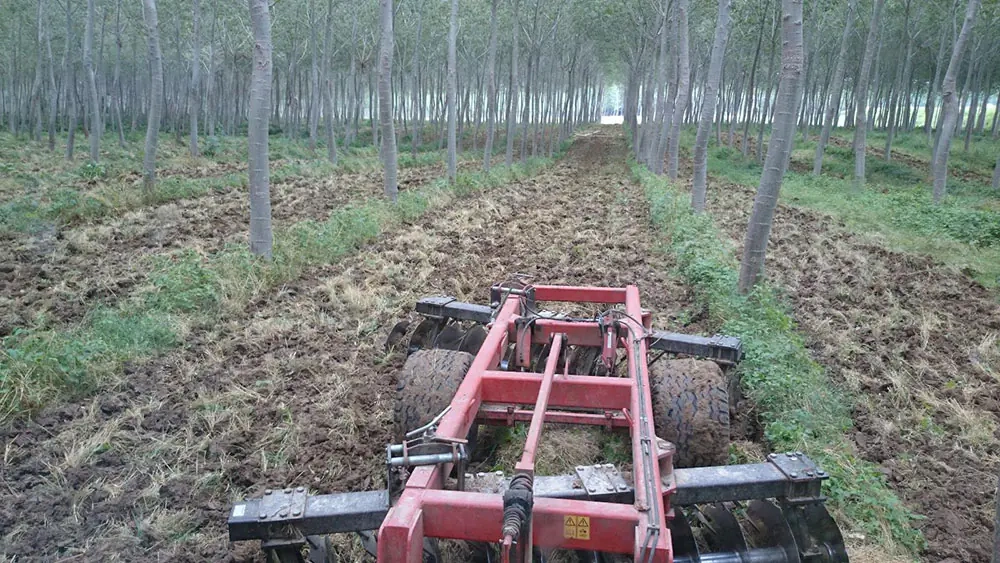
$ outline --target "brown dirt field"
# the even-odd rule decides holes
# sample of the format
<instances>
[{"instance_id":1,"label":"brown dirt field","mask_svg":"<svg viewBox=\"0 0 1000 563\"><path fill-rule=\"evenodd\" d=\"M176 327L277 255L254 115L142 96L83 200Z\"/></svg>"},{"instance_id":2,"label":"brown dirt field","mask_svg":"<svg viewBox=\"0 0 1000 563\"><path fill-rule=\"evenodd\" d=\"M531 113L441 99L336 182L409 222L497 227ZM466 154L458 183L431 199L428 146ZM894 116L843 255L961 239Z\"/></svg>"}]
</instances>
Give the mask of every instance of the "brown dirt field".
<instances>
[{"instance_id":1,"label":"brown dirt field","mask_svg":"<svg viewBox=\"0 0 1000 563\"><path fill-rule=\"evenodd\" d=\"M34 236L12 236L4 240L0 258L0 337L9 334L14 327L28 325L41 313L51 321L70 322L78 319L96 303L116 301L143 280L152 256L184 249L207 253L217 251L227 243L242 242L246 239L249 204L245 189L236 189L130 211L98 222L59 229L55 226ZM325 179L295 177L272 185L273 224L279 228L305 219L324 220L333 209L380 195L382 191L382 176L379 171L363 173L339 173ZM399 169L400 188L412 189L444 175L443 164ZM475 167L475 162L465 162L463 168Z\"/></svg>"},{"instance_id":2,"label":"brown dirt field","mask_svg":"<svg viewBox=\"0 0 1000 563\"><path fill-rule=\"evenodd\" d=\"M768 250L767 276L783 289L816 360L856 396L854 439L860 456L880 464L890 484L911 509L927 518L917 523L930 543L924 557L929 561L989 562L995 483L1000 461L1000 436L997 431L1000 414L1000 350L996 341L1000 326L1000 307L994 294L965 276L922 257L892 252L851 233L837 220L812 212L779 205ZM740 246L754 195L750 189L716 180L711 183L709 207L721 229Z\"/></svg>"},{"instance_id":3,"label":"brown dirt field","mask_svg":"<svg viewBox=\"0 0 1000 563\"><path fill-rule=\"evenodd\" d=\"M658 326L679 330L677 315L690 300L687 290L666 275L671 264L653 250L642 190L626 181L623 140L605 129L580 138L563 161L534 178L497 189L476 199L474 206L462 201L384 235L378 242L339 264L319 268L248 306L243 315L189 335L186 348L144 364L128 366L119 381L109 382L92 398L48 408L31 421L0 431L4 454L0 475L0 552L21 561L242 561L260 557L254 544L229 546L224 525L230 501L289 483L308 485L317 493L383 487L382 449L390 438L393 391L403 353L385 353L382 344L392 324L409 314L417 297L442 293L483 303L490 285L515 273L530 274L535 282L607 285L638 284Z\"/></svg>"}]
</instances>

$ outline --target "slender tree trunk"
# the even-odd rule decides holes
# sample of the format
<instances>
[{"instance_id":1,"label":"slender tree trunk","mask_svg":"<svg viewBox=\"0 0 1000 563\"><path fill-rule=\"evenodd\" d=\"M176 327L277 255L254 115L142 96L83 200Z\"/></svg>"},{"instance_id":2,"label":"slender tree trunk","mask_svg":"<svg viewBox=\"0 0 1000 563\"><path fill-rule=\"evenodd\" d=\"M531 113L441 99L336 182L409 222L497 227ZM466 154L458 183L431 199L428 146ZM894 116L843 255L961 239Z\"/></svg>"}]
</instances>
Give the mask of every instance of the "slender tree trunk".
<instances>
[{"instance_id":1,"label":"slender tree trunk","mask_svg":"<svg viewBox=\"0 0 1000 563\"><path fill-rule=\"evenodd\" d=\"M309 99L309 151L315 151L317 145L321 98L319 92L319 65L317 48L316 23L317 19L313 0L309 0L308 8L310 25L310 56L311 62L310 66Z\"/></svg>"},{"instance_id":2,"label":"slender tree trunk","mask_svg":"<svg viewBox=\"0 0 1000 563\"><path fill-rule=\"evenodd\" d=\"M163 77L162 54L159 40L158 21L156 0L143 0L144 16L147 34L151 75L147 116L147 127L144 150L143 171L143 186L146 193L151 195L156 183L156 156L163 97Z\"/></svg>"},{"instance_id":3,"label":"slender tree trunk","mask_svg":"<svg viewBox=\"0 0 1000 563\"><path fill-rule=\"evenodd\" d=\"M879 22L884 0L875 0L860 74L857 88L857 106L853 148L855 159L854 175L852 185L855 190L861 190L865 184L866 137L869 124L868 120L867 101L872 59L877 48L877 37Z\"/></svg>"},{"instance_id":4,"label":"slender tree trunk","mask_svg":"<svg viewBox=\"0 0 1000 563\"><path fill-rule=\"evenodd\" d=\"M980 4L980 0L969 0L963 25L960 33L954 45L950 62L942 85L943 105L943 112L941 129L933 160L933 171L934 181L933 198L935 203L939 204L943 199L946 193L947 171L948 159L952 136L956 126L958 116L956 84L956 79L967 40L975 23L976 14Z\"/></svg>"},{"instance_id":5,"label":"slender tree trunk","mask_svg":"<svg viewBox=\"0 0 1000 563\"><path fill-rule=\"evenodd\" d=\"M763 274L767 245L784 173L784 166L791 148L796 122L796 109L804 60L802 21L802 0L782 0L782 68L775 105L775 118L764 167L746 234L739 278L739 290L744 294L754 286Z\"/></svg>"},{"instance_id":6,"label":"slender tree trunk","mask_svg":"<svg viewBox=\"0 0 1000 563\"><path fill-rule=\"evenodd\" d=\"M448 140L447 171L449 183L455 183L457 172L456 104L457 100L457 56L456 51L457 47L458 15L458 0L451 0L450 19L448 41L448 79L447 100L448 122Z\"/></svg>"},{"instance_id":7,"label":"slender tree trunk","mask_svg":"<svg viewBox=\"0 0 1000 563\"><path fill-rule=\"evenodd\" d=\"M997 140L1000 129L998 129L998 124L1000 124L1000 91L997 91L996 102L993 117L991 128L991 136L992 140Z\"/></svg>"},{"instance_id":8,"label":"slender tree trunk","mask_svg":"<svg viewBox=\"0 0 1000 563\"><path fill-rule=\"evenodd\" d=\"M83 59L89 96L90 110L90 159L94 164L99 161L100 140L102 128L100 113L100 102L93 59L94 20L96 11L95 0L87 0L87 13L83 55Z\"/></svg>"},{"instance_id":9,"label":"slender tree trunk","mask_svg":"<svg viewBox=\"0 0 1000 563\"><path fill-rule=\"evenodd\" d=\"M941 27L941 33L938 52L936 60L934 75L931 85L931 89L926 100L924 129L930 143L933 130L933 117L939 91L941 69L944 63L944 59L946 52L946 31L948 26L943 23Z\"/></svg>"},{"instance_id":10,"label":"slender tree trunk","mask_svg":"<svg viewBox=\"0 0 1000 563\"><path fill-rule=\"evenodd\" d=\"M985 120L988 107L988 103L992 89L992 68L987 68L986 73L985 85L982 91L982 104L977 114L978 116L975 131L976 135L981 135L983 133L985 126Z\"/></svg>"},{"instance_id":11,"label":"slender tree trunk","mask_svg":"<svg viewBox=\"0 0 1000 563\"><path fill-rule=\"evenodd\" d=\"M906 109L904 113L904 119L908 120L909 116L909 101L910 93L909 86L912 58L912 53L914 37L914 33L909 28L911 1L907 0L905 6L905 14L903 32L906 36L906 46L901 80L899 84L900 89L905 83L906 87L905 97ZM897 123L898 102L893 105L884 153L884 157L886 161L891 161L892 145L898 124Z\"/></svg>"},{"instance_id":12,"label":"slender tree trunk","mask_svg":"<svg viewBox=\"0 0 1000 563\"><path fill-rule=\"evenodd\" d=\"M680 128L688 102L690 74L688 24L688 0L677 0L676 15L678 20L679 56L679 74L678 85L673 112L673 120L671 132L668 143L668 177L672 180L676 180L678 173Z\"/></svg>"},{"instance_id":13,"label":"slender tree trunk","mask_svg":"<svg viewBox=\"0 0 1000 563\"><path fill-rule=\"evenodd\" d=\"M120 20L121 4L121 0L116 3L115 32L115 58L112 90L113 94L113 98L112 102L113 106L115 122L118 135L119 145L123 150L125 147L124 128L122 120L122 90L120 80L121 42L121 25Z\"/></svg>"},{"instance_id":14,"label":"slender tree trunk","mask_svg":"<svg viewBox=\"0 0 1000 563\"><path fill-rule=\"evenodd\" d=\"M383 140L382 151L384 166L384 193L394 204L397 200L398 195L397 174L397 152L393 118L391 88L392 72L392 61L394 45L393 6L393 0L380 0L381 46L379 58L379 119L381 123Z\"/></svg>"},{"instance_id":15,"label":"slender tree trunk","mask_svg":"<svg viewBox=\"0 0 1000 563\"><path fill-rule=\"evenodd\" d=\"M74 155L75 139L77 124L77 104L75 96L75 64L71 59L72 29L72 21L71 2L66 2L66 32L65 49L63 61L65 96L68 113L68 131L65 155L66 160L72 160Z\"/></svg>"},{"instance_id":16,"label":"slender tree trunk","mask_svg":"<svg viewBox=\"0 0 1000 563\"><path fill-rule=\"evenodd\" d=\"M351 99L353 110L349 123L349 129L347 135L347 144L352 143L357 136L360 111L360 88L357 76L357 65L356 58L358 11L358 5L354 3L352 30L352 36L350 52L350 73L349 82L353 89Z\"/></svg>"},{"instance_id":17,"label":"slender tree trunk","mask_svg":"<svg viewBox=\"0 0 1000 563\"><path fill-rule=\"evenodd\" d=\"M183 71L181 45L181 34L179 16L179 12L174 12L173 20L175 40L175 59L172 82L176 83L176 87L173 94L173 103L167 107L173 110L172 118L175 141L178 146L183 146L182 133L181 135L183 111L182 108L186 101L186 96L183 89Z\"/></svg>"},{"instance_id":18,"label":"slender tree trunk","mask_svg":"<svg viewBox=\"0 0 1000 563\"><path fill-rule=\"evenodd\" d=\"M829 100L823 100L826 104L823 128L817 146L814 160L813 175L819 175L821 171L825 147L829 140L830 135L837 118L840 107L843 89L847 52L853 28L854 15L856 0L849 0L845 19L845 23L840 45L840 49L835 68L831 88L831 95Z\"/></svg>"},{"instance_id":19,"label":"slender tree trunk","mask_svg":"<svg viewBox=\"0 0 1000 563\"><path fill-rule=\"evenodd\" d=\"M975 47L970 46L969 55L970 62L966 71L964 83L958 94L959 103L958 104L958 118L956 124L956 132L960 130L964 122L965 114L966 101L972 90L972 79L978 68L978 60Z\"/></svg>"},{"instance_id":20,"label":"slender tree trunk","mask_svg":"<svg viewBox=\"0 0 1000 563\"><path fill-rule=\"evenodd\" d=\"M217 6L218 0L213 0L212 7L212 23L209 42L209 66L208 79L206 82L206 99L208 106L208 111L206 112L207 128L207 132L210 138L215 137L215 129L216 107L213 103L214 97L214 87L216 70L215 63L215 36L217 20Z\"/></svg>"},{"instance_id":21,"label":"slender tree trunk","mask_svg":"<svg viewBox=\"0 0 1000 563\"><path fill-rule=\"evenodd\" d=\"M332 24L333 0L328 0L323 48L323 59L322 66L324 75L323 84L323 110L327 132L328 161L335 166L338 160L336 134L334 125L332 96L333 84L331 78L332 73L330 68Z\"/></svg>"},{"instance_id":22,"label":"slender tree trunk","mask_svg":"<svg viewBox=\"0 0 1000 563\"><path fill-rule=\"evenodd\" d=\"M412 77L413 85L412 89L413 121L413 133L411 137L411 153L414 158L416 157L421 140L422 132L424 126L423 111L423 100L419 82L422 27L422 20L424 4L421 0L417 8L417 17L416 40L414 46L414 52L412 62Z\"/></svg>"},{"instance_id":23,"label":"slender tree trunk","mask_svg":"<svg viewBox=\"0 0 1000 563\"><path fill-rule=\"evenodd\" d=\"M55 133L58 109L58 103L57 98L58 92L55 75L55 67L51 44L51 31L47 31L45 35L45 40L48 62L49 95L48 102L48 148L50 152L55 152ZM3 111L0 111L1 116Z\"/></svg>"},{"instance_id":24,"label":"slender tree trunk","mask_svg":"<svg viewBox=\"0 0 1000 563\"><path fill-rule=\"evenodd\" d=\"M642 89L642 123L640 129L639 144L637 147L637 151L641 158L651 158L649 147L652 143L652 139L656 132L656 117L654 107L654 92L655 90L653 62L648 65L649 69L645 74L645 80Z\"/></svg>"},{"instance_id":25,"label":"slender tree trunk","mask_svg":"<svg viewBox=\"0 0 1000 563\"><path fill-rule=\"evenodd\" d=\"M521 133L519 143L519 159L523 164L527 159L527 142L530 124L531 126L532 88L535 68L534 63L533 45L529 44L527 56L528 61L526 72L524 94L521 121Z\"/></svg>"},{"instance_id":26,"label":"slender tree trunk","mask_svg":"<svg viewBox=\"0 0 1000 563\"><path fill-rule=\"evenodd\" d=\"M518 11L519 5L519 0L514 0L511 37L512 44L511 67L511 72L509 84L506 123L507 128L506 137L506 149L505 164L509 167L513 162L513 150L516 127L516 116L518 107L519 89L519 71L518 67L519 57L519 45L520 41L519 28L520 24Z\"/></svg>"},{"instance_id":27,"label":"slender tree trunk","mask_svg":"<svg viewBox=\"0 0 1000 563\"><path fill-rule=\"evenodd\" d=\"M971 137L977 115L979 99L979 90L981 87L981 81L982 69L980 68L975 82L971 94L968 117L966 121L965 128L964 144L963 149L966 153L970 150Z\"/></svg>"},{"instance_id":28,"label":"slender tree trunk","mask_svg":"<svg viewBox=\"0 0 1000 563\"><path fill-rule=\"evenodd\" d=\"M491 0L490 36L487 59L487 101L488 105L487 114L487 125L483 165L484 171L489 172L492 158L497 112L497 91L495 74L497 45L497 8L498 0Z\"/></svg>"},{"instance_id":29,"label":"slender tree trunk","mask_svg":"<svg viewBox=\"0 0 1000 563\"><path fill-rule=\"evenodd\" d=\"M268 0L249 0L249 5L254 44L250 95L248 139L249 150L250 218L250 249L252 254L271 260L273 243L269 178L269 128L272 74L272 50L271 27Z\"/></svg>"},{"instance_id":30,"label":"slender tree trunk","mask_svg":"<svg viewBox=\"0 0 1000 563\"><path fill-rule=\"evenodd\" d=\"M770 8L770 1L767 0L764 5L764 9L759 26L758 40L750 73L750 81L746 96L745 109L744 126L741 139L742 149L742 157L747 158L749 144L747 141L749 132L749 128L755 105L755 87L757 71L764 32L764 26L767 14Z\"/></svg>"},{"instance_id":31,"label":"slender tree trunk","mask_svg":"<svg viewBox=\"0 0 1000 563\"><path fill-rule=\"evenodd\" d=\"M200 33L200 0L192 0L192 17L193 35L191 83L189 87L189 102L188 106L189 116L189 151L191 156L196 157L200 155L198 144L198 124L200 100L200 78L201 56Z\"/></svg>"},{"instance_id":32,"label":"slender tree trunk","mask_svg":"<svg viewBox=\"0 0 1000 563\"><path fill-rule=\"evenodd\" d=\"M719 0L717 19L708 75L703 96L704 102L694 148L694 174L692 192L692 206L696 212L704 212L707 188L707 147L718 98L718 93L725 52L728 40L730 20L729 12L731 0Z\"/></svg>"},{"instance_id":33,"label":"slender tree trunk","mask_svg":"<svg viewBox=\"0 0 1000 563\"><path fill-rule=\"evenodd\" d=\"M667 106L669 51L670 38L668 33L670 16L669 12L670 4L669 0L664 0L661 5L662 14L661 19L656 88L656 123L650 123L647 129L650 131L649 147L645 157L646 164L657 174L662 174L663 168L663 156L665 152L664 141L661 134L665 120L670 119L666 115Z\"/></svg>"},{"instance_id":34,"label":"slender tree trunk","mask_svg":"<svg viewBox=\"0 0 1000 563\"><path fill-rule=\"evenodd\" d=\"M42 0L37 0L37 27L36 66L32 85L31 100L33 118L32 135L33 140L40 141L43 121L42 114L42 105L41 101L42 95L43 54L44 30L42 15L43 15L43 4Z\"/></svg>"},{"instance_id":35,"label":"slender tree trunk","mask_svg":"<svg viewBox=\"0 0 1000 563\"><path fill-rule=\"evenodd\" d=\"M758 163L763 164L764 155L763 150L763 136L765 128L771 108L770 104L772 81L776 51L775 42L777 31L777 19L772 21L772 31L769 46L770 52L768 65L768 69L766 77L767 83L765 90L765 98L763 104L763 112L760 126L758 132L756 150L756 156Z\"/></svg>"}]
</instances>

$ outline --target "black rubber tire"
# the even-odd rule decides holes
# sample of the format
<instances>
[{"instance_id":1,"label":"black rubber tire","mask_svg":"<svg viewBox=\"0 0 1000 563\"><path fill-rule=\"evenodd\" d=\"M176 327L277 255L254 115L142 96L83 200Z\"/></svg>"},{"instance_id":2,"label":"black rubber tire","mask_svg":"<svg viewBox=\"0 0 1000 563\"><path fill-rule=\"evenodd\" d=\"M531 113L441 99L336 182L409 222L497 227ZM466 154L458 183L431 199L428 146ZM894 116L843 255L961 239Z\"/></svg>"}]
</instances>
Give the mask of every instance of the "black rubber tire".
<instances>
[{"instance_id":1,"label":"black rubber tire","mask_svg":"<svg viewBox=\"0 0 1000 563\"><path fill-rule=\"evenodd\" d=\"M449 405L468 371L474 358L471 354L462 351L438 349L425 349L416 351L408 357L398 377L396 400L394 408L394 436L397 441L402 441L405 433L425 425L438 415Z\"/></svg>"},{"instance_id":2,"label":"black rubber tire","mask_svg":"<svg viewBox=\"0 0 1000 563\"><path fill-rule=\"evenodd\" d=\"M715 362L690 359L659 360L650 367L650 380L653 399L654 420L657 436L674 444L677 448L674 458L674 467L702 467L726 464L730 441L730 412L728 384L722 370Z\"/></svg>"}]
</instances>

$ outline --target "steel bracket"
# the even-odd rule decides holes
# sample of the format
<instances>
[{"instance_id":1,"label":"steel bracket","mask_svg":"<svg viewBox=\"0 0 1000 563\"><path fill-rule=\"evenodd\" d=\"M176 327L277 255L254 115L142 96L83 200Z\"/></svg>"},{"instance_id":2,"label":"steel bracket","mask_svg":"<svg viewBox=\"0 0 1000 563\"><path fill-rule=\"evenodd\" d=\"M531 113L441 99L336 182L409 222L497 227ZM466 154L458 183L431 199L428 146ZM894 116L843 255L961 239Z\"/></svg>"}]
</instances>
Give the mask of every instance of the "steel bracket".
<instances>
[{"instance_id":1,"label":"steel bracket","mask_svg":"<svg viewBox=\"0 0 1000 563\"><path fill-rule=\"evenodd\" d=\"M279 490L266 490L261 502L257 518L262 522L280 522L299 518L305 512L308 493L304 487L298 487Z\"/></svg>"},{"instance_id":2,"label":"steel bracket","mask_svg":"<svg viewBox=\"0 0 1000 563\"><path fill-rule=\"evenodd\" d=\"M821 491L822 481L828 478L828 474L822 470L807 456L800 451L793 452L789 451L784 453L770 453L767 460L773 465L785 476L787 485L784 501L789 504L812 503L825 501Z\"/></svg>"},{"instance_id":3,"label":"steel bracket","mask_svg":"<svg viewBox=\"0 0 1000 563\"><path fill-rule=\"evenodd\" d=\"M621 494L630 492L630 488L621 474L613 464L598 464L596 465L576 466L575 471L589 497L600 494L607 495L614 493Z\"/></svg>"}]
</instances>

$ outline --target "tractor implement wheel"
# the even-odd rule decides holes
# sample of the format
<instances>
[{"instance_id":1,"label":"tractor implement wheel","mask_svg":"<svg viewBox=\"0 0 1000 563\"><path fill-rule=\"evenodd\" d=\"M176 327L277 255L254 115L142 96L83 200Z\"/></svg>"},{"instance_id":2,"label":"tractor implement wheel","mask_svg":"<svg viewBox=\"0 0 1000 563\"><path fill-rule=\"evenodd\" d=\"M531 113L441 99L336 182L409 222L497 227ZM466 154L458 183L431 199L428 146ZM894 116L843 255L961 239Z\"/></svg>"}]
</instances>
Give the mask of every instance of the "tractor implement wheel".
<instances>
[{"instance_id":1,"label":"tractor implement wheel","mask_svg":"<svg viewBox=\"0 0 1000 563\"><path fill-rule=\"evenodd\" d=\"M650 382L653 399L654 419L657 436L673 443L676 447L674 467L697 467L723 465L727 459L730 440L730 416L728 386L724 374L715 362L690 359L675 359L656 362L650 368Z\"/></svg>"},{"instance_id":2,"label":"tractor implement wheel","mask_svg":"<svg viewBox=\"0 0 1000 563\"><path fill-rule=\"evenodd\" d=\"M473 355L460 351L434 348L418 350L408 357L398 377L396 402L394 408L394 436L397 441L402 441L406 433L427 424L443 411L451 402L473 361ZM474 426L470 436L476 432Z\"/></svg>"}]
</instances>

